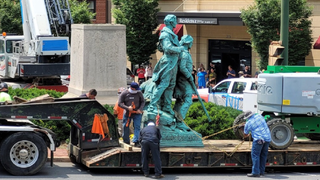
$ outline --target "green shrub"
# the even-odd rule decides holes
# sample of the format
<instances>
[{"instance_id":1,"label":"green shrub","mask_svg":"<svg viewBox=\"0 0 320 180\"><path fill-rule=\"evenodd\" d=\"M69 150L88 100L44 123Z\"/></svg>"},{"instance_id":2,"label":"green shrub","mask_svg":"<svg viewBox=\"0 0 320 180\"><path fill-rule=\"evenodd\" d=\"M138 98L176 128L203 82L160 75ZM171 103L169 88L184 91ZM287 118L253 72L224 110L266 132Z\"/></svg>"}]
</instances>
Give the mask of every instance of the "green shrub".
<instances>
[{"instance_id":1,"label":"green shrub","mask_svg":"<svg viewBox=\"0 0 320 180\"><path fill-rule=\"evenodd\" d=\"M69 121L61 120L32 120L33 123L37 125L51 130L57 135L57 139L63 141L67 140L69 138L71 125L67 122Z\"/></svg>"},{"instance_id":2,"label":"green shrub","mask_svg":"<svg viewBox=\"0 0 320 180\"><path fill-rule=\"evenodd\" d=\"M24 99L29 100L33 98L39 97L39 96L47 94L54 98L58 98L62 97L65 93L66 92L58 92L54 90L38 89L37 88L23 89L17 88L19 89L12 89L10 86L8 92L9 93L11 97L17 96ZM66 140L69 136L70 132L70 124L66 121L40 120L32 120L33 123L37 125L51 130L56 133L58 139L62 140Z\"/></svg>"},{"instance_id":3,"label":"green shrub","mask_svg":"<svg viewBox=\"0 0 320 180\"><path fill-rule=\"evenodd\" d=\"M66 92L58 92L54 90L38 89L37 88L23 89L22 88L12 89L10 86L8 92L12 98L15 96L17 96L24 99L29 100L33 98L38 97L42 95L48 94L52 97L54 98L58 98L62 97L65 93Z\"/></svg>"},{"instance_id":4,"label":"green shrub","mask_svg":"<svg viewBox=\"0 0 320 180\"><path fill-rule=\"evenodd\" d=\"M115 107L107 104L105 104L104 107L106 109L112 114L113 114L113 108Z\"/></svg>"},{"instance_id":5,"label":"green shrub","mask_svg":"<svg viewBox=\"0 0 320 180\"><path fill-rule=\"evenodd\" d=\"M191 128L202 135L203 137L206 136L213 134L222 130L232 127L234 119L240 114L243 112L229 107L220 106L213 103L204 103L205 106L211 119L211 122L209 122L207 117L199 101L191 105L189 110L186 116L185 121L188 125ZM227 131L219 134L209 138L210 139L236 139L236 138L232 130Z\"/></svg>"}]
</instances>

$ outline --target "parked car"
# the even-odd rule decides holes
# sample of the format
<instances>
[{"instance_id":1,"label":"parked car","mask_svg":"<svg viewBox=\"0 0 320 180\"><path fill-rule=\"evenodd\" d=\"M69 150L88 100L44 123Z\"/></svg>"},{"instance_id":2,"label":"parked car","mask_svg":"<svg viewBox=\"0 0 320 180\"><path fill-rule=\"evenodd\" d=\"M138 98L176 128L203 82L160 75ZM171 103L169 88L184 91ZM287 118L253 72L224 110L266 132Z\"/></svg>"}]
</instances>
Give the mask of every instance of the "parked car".
<instances>
[{"instance_id":1,"label":"parked car","mask_svg":"<svg viewBox=\"0 0 320 180\"><path fill-rule=\"evenodd\" d=\"M208 88L202 89L198 89L198 92L201 98L202 99L207 102L212 102L219 105L228 106L234 108L234 109L243 110L243 102L244 92L248 92L249 93L251 92L256 93L257 89L257 78L232 78L230 79L225 79L220 82L212 88L212 92L208 93ZM198 98L196 97L194 96L194 98Z\"/></svg>"},{"instance_id":2,"label":"parked car","mask_svg":"<svg viewBox=\"0 0 320 180\"><path fill-rule=\"evenodd\" d=\"M127 68L126 76L127 78L127 85L129 85L133 82L135 81L135 76L131 71L131 70Z\"/></svg>"}]
</instances>

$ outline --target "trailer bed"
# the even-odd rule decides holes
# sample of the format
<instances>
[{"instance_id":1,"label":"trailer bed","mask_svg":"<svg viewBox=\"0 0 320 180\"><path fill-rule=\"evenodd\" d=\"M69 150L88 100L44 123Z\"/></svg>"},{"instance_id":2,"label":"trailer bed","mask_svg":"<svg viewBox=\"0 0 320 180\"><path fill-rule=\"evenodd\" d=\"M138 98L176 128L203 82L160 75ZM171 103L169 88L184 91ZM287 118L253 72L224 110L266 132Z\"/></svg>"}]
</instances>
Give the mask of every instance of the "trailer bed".
<instances>
[{"instance_id":1,"label":"trailer bed","mask_svg":"<svg viewBox=\"0 0 320 180\"><path fill-rule=\"evenodd\" d=\"M204 140L204 147L167 147L159 149L161 152L162 168L212 168L235 167L252 167L251 154L251 142L246 141L237 149L234 148L243 141L238 140ZM320 150L319 141L303 140L296 140L290 147L284 150L269 150L268 159L266 166L284 167L285 166L320 166ZM98 150L87 151L82 154L83 159L82 163L91 168L136 168L141 167L141 149L136 147L126 146L121 142L119 143L124 147L118 147L110 149L100 150L104 152L99 153ZM153 166L152 158L150 158L150 166ZM99 157L101 153L103 157Z\"/></svg>"}]
</instances>

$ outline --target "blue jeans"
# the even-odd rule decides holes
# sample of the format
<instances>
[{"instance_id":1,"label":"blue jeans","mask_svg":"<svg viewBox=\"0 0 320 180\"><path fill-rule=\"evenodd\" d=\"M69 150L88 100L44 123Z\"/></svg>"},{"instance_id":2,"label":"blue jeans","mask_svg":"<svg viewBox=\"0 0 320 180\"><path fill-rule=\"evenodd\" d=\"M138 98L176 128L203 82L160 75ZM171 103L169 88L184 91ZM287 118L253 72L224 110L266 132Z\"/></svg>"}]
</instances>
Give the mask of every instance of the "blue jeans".
<instances>
[{"instance_id":1,"label":"blue jeans","mask_svg":"<svg viewBox=\"0 0 320 180\"><path fill-rule=\"evenodd\" d=\"M134 138L133 136L132 142L134 143L138 142L138 138L139 138L141 122L142 114L131 114L130 121L133 120L134 134ZM122 135L124 143L130 144L129 131L129 127L130 126L126 127L126 124L128 120L128 116L124 113L123 118L123 133Z\"/></svg>"},{"instance_id":2,"label":"blue jeans","mask_svg":"<svg viewBox=\"0 0 320 180\"><path fill-rule=\"evenodd\" d=\"M252 174L258 175L263 174L264 174L265 170L265 166L267 159L269 143L271 142L266 142L262 144L259 144L257 140L254 140L252 146L251 159L252 157Z\"/></svg>"}]
</instances>

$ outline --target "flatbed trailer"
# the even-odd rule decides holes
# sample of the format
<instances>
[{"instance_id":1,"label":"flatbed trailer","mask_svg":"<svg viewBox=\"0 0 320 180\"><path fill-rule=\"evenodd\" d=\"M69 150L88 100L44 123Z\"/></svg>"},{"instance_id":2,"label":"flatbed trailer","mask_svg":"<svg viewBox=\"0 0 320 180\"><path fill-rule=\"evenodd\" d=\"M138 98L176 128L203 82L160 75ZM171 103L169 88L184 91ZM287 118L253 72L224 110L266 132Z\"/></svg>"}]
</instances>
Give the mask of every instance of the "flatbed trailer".
<instances>
[{"instance_id":1,"label":"flatbed trailer","mask_svg":"<svg viewBox=\"0 0 320 180\"><path fill-rule=\"evenodd\" d=\"M90 168L141 168L141 149L124 144L119 140L119 136L114 116L95 100L76 98L71 98L63 99L56 99L52 102L29 102L22 104L4 105L0 105L0 160L5 170L14 175L31 175L37 173L44 165L47 160L48 147L51 151L51 162L53 162L53 152L59 144L55 135L52 131L35 125L28 120L68 121L71 125L70 134L70 141L68 151L71 162L80 163ZM161 152L162 168L215 168L238 167L251 167L251 151L250 142L244 140L243 144L236 148L243 141L237 140L204 140L204 147L162 147ZM298 166L320 166L320 147L318 141L302 140L296 140L291 146L284 150L269 150L267 166L279 167ZM108 128L107 132L104 131L105 138L101 138L101 135L92 132L92 127L94 123L94 117L97 115L106 115L108 118L106 122ZM152 158L150 158L150 167L153 165Z\"/></svg>"},{"instance_id":2,"label":"flatbed trailer","mask_svg":"<svg viewBox=\"0 0 320 180\"><path fill-rule=\"evenodd\" d=\"M252 164L251 157L251 141L245 141L237 150L236 147L243 141L237 140L204 140L204 147L166 147L160 148L161 154L162 168L228 168L232 167L237 168L251 168ZM266 167L275 167L320 166L320 147L318 141L304 140L295 140L291 146L285 150L269 150ZM122 143L119 143L123 146L110 149L106 149L101 152L99 150L83 151L81 163L90 168L137 168L141 167L141 149L139 148L128 146ZM152 158L149 158L151 168L153 165Z\"/></svg>"}]
</instances>

